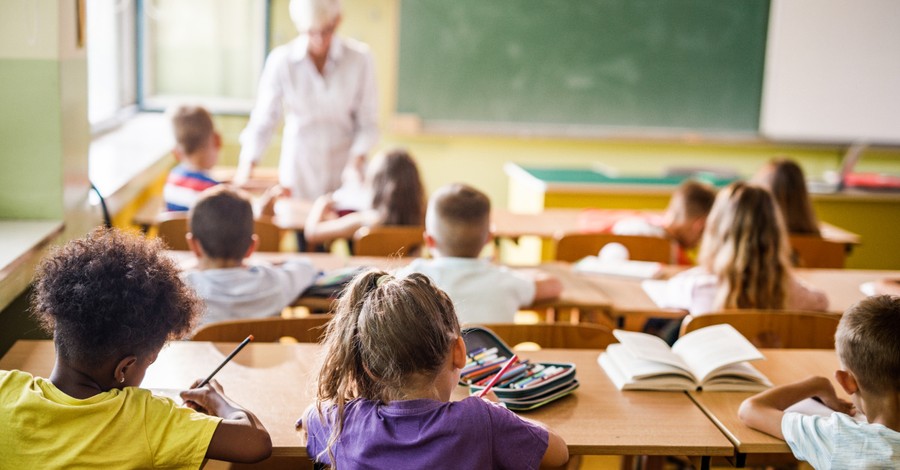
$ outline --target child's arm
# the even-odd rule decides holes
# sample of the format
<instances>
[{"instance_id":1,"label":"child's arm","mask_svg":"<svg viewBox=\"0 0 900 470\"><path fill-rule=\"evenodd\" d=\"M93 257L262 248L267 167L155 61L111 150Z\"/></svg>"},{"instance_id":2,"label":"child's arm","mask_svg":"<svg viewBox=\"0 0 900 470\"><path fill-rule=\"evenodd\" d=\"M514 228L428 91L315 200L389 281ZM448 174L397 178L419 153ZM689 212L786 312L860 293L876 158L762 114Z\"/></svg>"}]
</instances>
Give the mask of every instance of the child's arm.
<instances>
[{"instance_id":1,"label":"child's arm","mask_svg":"<svg viewBox=\"0 0 900 470\"><path fill-rule=\"evenodd\" d=\"M533 302L537 302L554 299L558 298L563 290L563 286L561 281L553 275L537 269L531 269L527 270L517 271L529 277L533 280L535 287L535 292Z\"/></svg>"},{"instance_id":2,"label":"child's arm","mask_svg":"<svg viewBox=\"0 0 900 470\"><path fill-rule=\"evenodd\" d=\"M277 184L267 189L267 190L259 200L255 212L258 217L271 217L275 216L275 204L282 195L287 195L287 190L278 184Z\"/></svg>"},{"instance_id":3,"label":"child's arm","mask_svg":"<svg viewBox=\"0 0 900 470\"><path fill-rule=\"evenodd\" d=\"M559 467L567 463L569 459L569 455L567 445L563 439L544 423L523 417L519 415L518 417L523 420L547 431L548 433L548 446L541 461L541 467ZM500 403L499 397L491 390L481 398L493 402Z\"/></svg>"},{"instance_id":4,"label":"child's arm","mask_svg":"<svg viewBox=\"0 0 900 470\"><path fill-rule=\"evenodd\" d=\"M833 385L826 377L812 377L795 383L772 388L747 399L741 405L739 411L739 418L748 426L784 440L781 428L781 424L785 409L804 399L814 397L833 410L850 414L852 407L850 403L837 397Z\"/></svg>"},{"instance_id":5,"label":"child's arm","mask_svg":"<svg viewBox=\"0 0 900 470\"><path fill-rule=\"evenodd\" d=\"M364 212L355 212L339 217L333 207L334 202L328 194L319 198L315 201L307 218L304 230L304 235L308 243L326 243L338 238L351 238L356 231L366 223Z\"/></svg>"},{"instance_id":6,"label":"child's arm","mask_svg":"<svg viewBox=\"0 0 900 470\"><path fill-rule=\"evenodd\" d=\"M243 463L255 463L267 458L271 455L272 445L269 434L257 417L225 397L222 387L216 380L211 380L207 386L192 389L181 392L181 396L187 406L203 412L223 418L216 429L207 449L206 458ZM199 385L199 379L193 386Z\"/></svg>"},{"instance_id":7,"label":"child's arm","mask_svg":"<svg viewBox=\"0 0 900 470\"><path fill-rule=\"evenodd\" d=\"M541 467L559 467L567 463L569 459L568 447L566 443L557 433L542 422L518 416L522 419L537 426L542 428L548 432L548 446L541 461Z\"/></svg>"}]
</instances>

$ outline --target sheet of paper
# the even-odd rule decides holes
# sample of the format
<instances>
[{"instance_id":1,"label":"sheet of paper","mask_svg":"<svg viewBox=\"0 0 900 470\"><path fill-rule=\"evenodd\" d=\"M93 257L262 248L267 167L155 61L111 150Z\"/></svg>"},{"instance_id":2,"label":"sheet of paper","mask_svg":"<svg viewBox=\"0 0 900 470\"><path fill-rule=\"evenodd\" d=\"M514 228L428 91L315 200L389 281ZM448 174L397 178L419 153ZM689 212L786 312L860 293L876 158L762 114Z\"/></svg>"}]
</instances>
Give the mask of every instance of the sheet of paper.
<instances>
[{"instance_id":1,"label":"sheet of paper","mask_svg":"<svg viewBox=\"0 0 900 470\"><path fill-rule=\"evenodd\" d=\"M683 359L689 369L700 382L704 381L711 373L724 366L740 362L764 359L760 351L733 327L727 324L718 324L696 330L680 338L672 347L672 352Z\"/></svg>"}]
</instances>

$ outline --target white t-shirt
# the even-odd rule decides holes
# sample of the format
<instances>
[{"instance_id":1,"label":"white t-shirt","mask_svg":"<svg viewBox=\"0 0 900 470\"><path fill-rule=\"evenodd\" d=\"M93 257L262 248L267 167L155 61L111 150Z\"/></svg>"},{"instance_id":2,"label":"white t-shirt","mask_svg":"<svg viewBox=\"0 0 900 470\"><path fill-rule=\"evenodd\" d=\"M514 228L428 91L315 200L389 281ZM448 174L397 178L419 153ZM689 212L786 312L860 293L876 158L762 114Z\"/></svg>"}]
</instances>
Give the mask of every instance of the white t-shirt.
<instances>
[{"instance_id":1,"label":"white t-shirt","mask_svg":"<svg viewBox=\"0 0 900 470\"><path fill-rule=\"evenodd\" d=\"M862 423L845 414L835 412L828 417L804 415L799 413L787 412L782 419L781 428L786 441L797 459L806 461L818 470L832 469L893 469L900 468L900 432L894 431L880 424Z\"/></svg>"},{"instance_id":2,"label":"white t-shirt","mask_svg":"<svg viewBox=\"0 0 900 470\"><path fill-rule=\"evenodd\" d=\"M183 277L186 283L192 286L205 303L206 311L201 320L200 325L219 321L246 318L257 318L277 315L281 310L295 301L303 291L313 283L318 272L308 260L291 260L277 266L262 264L245 267L189 271L184 273Z\"/></svg>"},{"instance_id":3,"label":"white t-shirt","mask_svg":"<svg viewBox=\"0 0 900 470\"><path fill-rule=\"evenodd\" d=\"M400 270L396 275L403 276L413 272L423 273L433 280L438 287L445 291L453 302L460 323L512 323L518 309L533 303L535 294L535 281L506 267L495 265L484 259L448 257L442 257L430 260L416 259L408 266Z\"/></svg>"}]
</instances>

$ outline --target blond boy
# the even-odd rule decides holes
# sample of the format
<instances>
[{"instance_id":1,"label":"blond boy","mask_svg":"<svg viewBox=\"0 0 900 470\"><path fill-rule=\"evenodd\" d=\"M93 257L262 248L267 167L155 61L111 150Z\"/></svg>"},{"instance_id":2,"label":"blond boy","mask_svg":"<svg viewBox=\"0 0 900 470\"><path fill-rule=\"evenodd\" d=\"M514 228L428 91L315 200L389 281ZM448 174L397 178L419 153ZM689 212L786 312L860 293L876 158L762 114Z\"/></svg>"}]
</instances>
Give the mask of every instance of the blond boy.
<instances>
[{"instance_id":1,"label":"blond boy","mask_svg":"<svg viewBox=\"0 0 900 470\"><path fill-rule=\"evenodd\" d=\"M254 233L254 223L252 207L247 197L240 192L225 185L220 185L204 191L190 212L189 221L188 245L198 258L197 269L185 272L184 279L206 303L206 311L200 322L201 324L232 319L261 317L277 315L315 281L317 270L305 259L293 259L277 265L255 263L250 265L245 261L255 250L259 239Z\"/></svg>"},{"instance_id":2,"label":"blond boy","mask_svg":"<svg viewBox=\"0 0 900 470\"><path fill-rule=\"evenodd\" d=\"M209 175L209 171L217 163L221 146L221 137L215 130L211 116L207 110L199 106L181 106L172 111L172 125L176 142L173 152L179 164L171 170L163 190L163 194L167 211L187 211L193 206L202 191L220 183Z\"/></svg>"},{"instance_id":3,"label":"blond boy","mask_svg":"<svg viewBox=\"0 0 900 470\"><path fill-rule=\"evenodd\" d=\"M490 202L486 195L474 188L463 184L452 184L439 189L432 195L427 208L425 237L426 245L433 256L431 260L417 259L400 273L420 272L429 276L452 299L461 323L491 323L512 322L519 308L530 305L537 301L558 297L562 289L561 283L556 279L543 273L516 271L492 264L490 260L478 258L484 247L492 238L490 230Z\"/></svg>"},{"instance_id":4,"label":"blond boy","mask_svg":"<svg viewBox=\"0 0 900 470\"><path fill-rule=\"evenodd\" d=\"M817 469L872 468L900 468L900 297L883 295L868 298L851 307L842 317L835 338L841 368L835 372L835 380L851 398L853 404L838 398L830 381L823 377L812 377L799 382L774 388L745 400L739 411L740 419L749 426L785 440L796 458L807 461ZM805 398L816 398L835 411L830 417L809 416L783 410ZM858 412L864 413L867 422L858 422L849 416Z\"/></svg>"}]
</instances>

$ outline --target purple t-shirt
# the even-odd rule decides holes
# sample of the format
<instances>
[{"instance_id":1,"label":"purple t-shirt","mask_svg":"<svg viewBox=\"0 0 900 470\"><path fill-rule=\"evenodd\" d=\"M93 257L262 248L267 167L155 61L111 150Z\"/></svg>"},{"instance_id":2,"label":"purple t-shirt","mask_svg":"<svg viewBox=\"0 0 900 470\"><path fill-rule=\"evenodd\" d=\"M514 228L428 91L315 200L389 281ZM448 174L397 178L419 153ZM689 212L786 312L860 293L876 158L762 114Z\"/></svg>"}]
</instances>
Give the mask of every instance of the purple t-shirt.
<instances>
[{"instance_id":1,"label":"purple t-shirt","mask_svg":"<svg viewBox=\"0 0 900 470\"><path fill-rule=\"evenodd\" d=\"M344 428L333 450L338 469L428 468L432 470L469 468L489 469L537 469L548 446L548 431L523 420L507 409L475 397L470 397L458 402L443 402L427 399L396 401L386 405L363 399L354 400L346 406ZM323 454L330 434L330 427L321 423L317 412L313 409L304 421L308 433L307 454L319 462L330 463L327 453Z\"/></svg>"}]
</instances>

